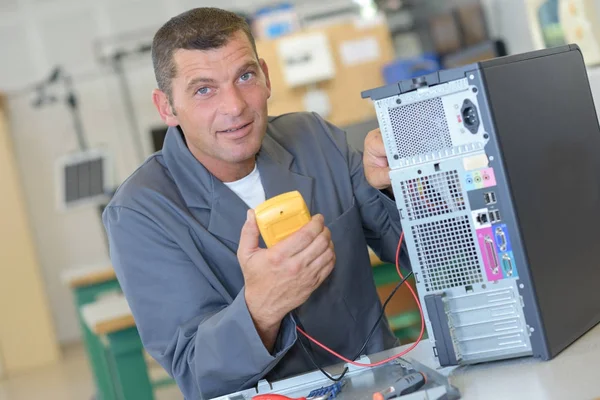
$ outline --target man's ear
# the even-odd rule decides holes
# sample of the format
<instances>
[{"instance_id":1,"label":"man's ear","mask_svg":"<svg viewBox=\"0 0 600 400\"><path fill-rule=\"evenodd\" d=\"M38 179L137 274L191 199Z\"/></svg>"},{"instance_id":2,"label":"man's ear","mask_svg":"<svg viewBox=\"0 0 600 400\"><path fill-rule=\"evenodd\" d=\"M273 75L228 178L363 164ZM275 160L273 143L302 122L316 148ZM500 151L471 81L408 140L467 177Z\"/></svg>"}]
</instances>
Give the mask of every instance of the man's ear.
<instances>
[{"instance_id":1,"label":"man's ear","mask_svg":"<svg viewBox=\"0 0 600 400\"><path fill-rule=\"evenodd\" d=\"M261 58L259 61L260 66L265 76L266 85L269 93L269 98L271 95L271 83L270 81L268 68L267 64L265 60Z\"/></svg>"},{"instance_id":2,"label":"man's ear","mask_svg":"<svg viewBox=\"0 0 600 400\"><path fill-rule=\"evenodd\" d=\"M159 113L162 120L169 126L175 126L179 125L178 119L174 112L173 108L172 108L167 95L162 91L158 89L154 89L152 93L152 98L153 102Z\"/></svg>"}]
</instances>

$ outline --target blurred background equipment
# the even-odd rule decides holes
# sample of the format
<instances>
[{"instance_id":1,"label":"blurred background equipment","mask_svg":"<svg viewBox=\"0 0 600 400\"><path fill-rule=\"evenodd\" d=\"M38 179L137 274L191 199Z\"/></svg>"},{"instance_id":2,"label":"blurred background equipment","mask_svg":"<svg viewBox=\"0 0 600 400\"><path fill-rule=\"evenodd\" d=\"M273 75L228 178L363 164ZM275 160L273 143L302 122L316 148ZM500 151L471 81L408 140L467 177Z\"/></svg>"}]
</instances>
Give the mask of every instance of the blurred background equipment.
<instances>
[{"instance_id":1,"label":"blurred background equipment","mask_svg":"<svg viewBox=\"0 0 600 400\"><path fill-rule=\"evenodd\" d=\"M62 101L68 106L73 123L74 132L76 136L78 145L80 151L86 151L88 148L88 141L85 135L78 103L74 89L72 76L63 71L62 67L56 66L50 73L47 79L39 83L36 87L35 99L31 104L36 108L40 108ZM55 86L61 84L63 93L63 97L61 100L56 94L48 92Z\"/></svg>"},{"instance_id":2,"label":"blurred background equipment","mask_svg":"<svg viewBox=\"0 0 600 400\"><path fill-rule=\"evenodd\" d=\"M255 12L252 21L252 25L253 33L258 40L269 39L273 39L293 33L299 29L299 21L295 10L293 4L289 3L279 3L259 9Z\"/></svg>"},{"instance_id":3,"label":"blurred background equipment","mask_svg":"<svg viewBox=\"0 0 600 400\"><path fill-rule=\"evenodd\" d=\"M401 55L383 68L386 84L431 73L443 68L448 68L506 55L508 54L504 41L491 35L482 4L478 1L451 1L445 2L423 1L391 1L381 2L388 15L388 20L395 20L410 21L403 24L399 23L397 28L389 28L393 36L401 36L417 32L421 51L409 57L402 57L402 48L397 48L396 53ZM408 12L410 11L410 18L399 19L398 16Z\"/></svg>"},{"instance_id":4,"label":"blurred background equipment","mask_svg":"<svg viewBox=\"0 0 600 400\"><path fill-rule=\"evenodd\" d=\"M71 151L56 160L55 174L56 190L55 197L58 209L64 211L70 208L87 204L96 204L105 201L112 188L111 183L111 165L107 151L96 149L90 149L88 139L85 134L78 102L73 85L72 76L67 73L58 65L51 72L48 78L37 85L33 107L39 109L62 101L68 108L73 124L73 128L77 141L78 147L77 151Z\"/></svg>"},{"instance_id":5,"label":"blurred background equipment","mask_svg":"<svg viewBox=\"0 0 600 400\"><path fill-rule=\"evenodd\" d=\"M443 68L447 69L464 65L476 62L506 55L508 54L504 42L501 40L488 40L472 46L468 48L446 56L443 60Z\"/></svg>"},{"instance_id":6,"label":"blurred background equipment","mask_svg":"<svg viewBox=\"0 0 600 400\"><path fill-rule=\"evenodd\" d=\"M545 48L570 43L576 43L581 49L584 55L586 64L592 66L600 63L600 3L593 0L526 0L527 12L534 42L536 48Z\"/></svg>"},{"instance_id":7,"label":"blurred background equipment","mask_svg":"<svg viewBox=\"0 0 600 400\"><path fill-rule=\"evenodd\" d=\"M110 178L111 174L111 163L108 153L100 149L95 149L74 153L68 154L57 159L56 178L57 188L56 192L57 204L59 209L65 211L70 208L87 204L91 204L95 205L105 202L113 189Z\"/></svg>"}]
</instances>

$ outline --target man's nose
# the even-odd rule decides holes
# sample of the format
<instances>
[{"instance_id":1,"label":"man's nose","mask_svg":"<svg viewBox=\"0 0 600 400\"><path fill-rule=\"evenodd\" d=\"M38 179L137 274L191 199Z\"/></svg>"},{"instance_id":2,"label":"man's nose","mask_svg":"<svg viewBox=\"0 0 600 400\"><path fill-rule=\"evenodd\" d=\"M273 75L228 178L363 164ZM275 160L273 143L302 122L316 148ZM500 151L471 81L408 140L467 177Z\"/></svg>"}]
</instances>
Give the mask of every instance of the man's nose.
<instances>
[{"instance_id":1,"label":"man's nose","mask_svg":"<svg viewBox=\"0 0 600 400\"><path fill-rule=\"evenodd\" d=\"M225 115L236 116L241 115L244 111L246 107L246 103L240 90L234 84L233 86L225 90L221 105L221 113Z\"/></svg>"}]
</instances>

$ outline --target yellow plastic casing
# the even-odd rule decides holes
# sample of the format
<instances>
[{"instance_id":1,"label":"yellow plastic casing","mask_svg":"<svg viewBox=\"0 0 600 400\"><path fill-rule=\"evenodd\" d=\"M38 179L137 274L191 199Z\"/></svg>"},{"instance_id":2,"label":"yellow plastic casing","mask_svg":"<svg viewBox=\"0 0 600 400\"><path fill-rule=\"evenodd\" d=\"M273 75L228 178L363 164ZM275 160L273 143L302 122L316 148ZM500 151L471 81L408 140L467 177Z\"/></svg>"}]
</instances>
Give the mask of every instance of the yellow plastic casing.
<instances>
[{"instance_id":1,"label":"yellow plastic casing","mask_svg":"<svg viewBox=\"0 0 600 400\"><path fill-rule=\"evenodd\" d=\"M301 194L297 191L292 191L273 197L262 203L255 208L256 221L260 232L267 247L271 247L295 232L311 220L310 212Z\"/></svg>"}]
</instances>

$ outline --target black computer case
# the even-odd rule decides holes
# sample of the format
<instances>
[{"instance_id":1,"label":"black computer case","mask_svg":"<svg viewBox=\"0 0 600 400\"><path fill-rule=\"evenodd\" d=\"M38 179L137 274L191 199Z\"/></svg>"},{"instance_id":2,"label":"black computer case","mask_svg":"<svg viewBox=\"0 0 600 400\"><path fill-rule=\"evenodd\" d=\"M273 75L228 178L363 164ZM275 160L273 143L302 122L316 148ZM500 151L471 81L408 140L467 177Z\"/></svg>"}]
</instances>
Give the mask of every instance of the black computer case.
<instances>
[{"instance_id":1,"label":"black computer case","mask_svg":"<svg viewBox=\"0 0 600 400\"><path fill-rule=\"evenodd\" d=\"M581 50L575 44L560 47L494 59L436 73L363 92L363 97L374 100L390 164L392 181L418 283L419 295L427 310L428 331L442 365L477 362L528 355L548 359L554 357L600 321L600 261L597 257L600 241L600 128ZM469 206L427 215L423 221L440 227L453 214L471 217L470 211L482 208L497 211L509 235L519 276L506 275L496 281L488 281L482 260L481 279L468 280L451 268L434 270L458 276L442 288L425 284L436 280L424 259L437 250L422 251L419 223L409 212L412 200L405 190L407 181L427 185L446 168L448 177L452 172L460 175L460 183L447 181ZM472 299L471 308L494 288L502 288L519 302L525 323L514 325L515 332L524 331L513 351L500 351L482 346L480 356L465 357L466 340L473 340L473 333L453 333L462 329L457 318L459 299ZM430 102L438 88L442 96L448 83L459 85L478 105L473 116L479 125L471 128L476 144L447 147L429 136L408 150L402 142L431 134L423 127L431 120L430 130L440 130L439 106L435 115L418 96ZM489 166L495 173L497 204L488 206L489 189L465 188L471 184L471 172L463 169L459 160L479 151L485 153ZM463 135L469 135L466 124L465 101L454 105ZM449 131L459 128L448 104L443 103ZM456 245L453 241L438 238L437 248ZM437 189L430 185L421 193L446 192L438 183ZM419 118L419 131L414 130L408 118ZM393 112L398 107L413 107L412 111ZM474 241L477 222L470 219ZM479 246L477 251L481 260L485 255ZM496 343L509 343L506 336Z\"/></svg>"}]
</instances>

